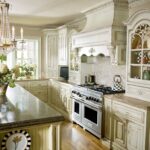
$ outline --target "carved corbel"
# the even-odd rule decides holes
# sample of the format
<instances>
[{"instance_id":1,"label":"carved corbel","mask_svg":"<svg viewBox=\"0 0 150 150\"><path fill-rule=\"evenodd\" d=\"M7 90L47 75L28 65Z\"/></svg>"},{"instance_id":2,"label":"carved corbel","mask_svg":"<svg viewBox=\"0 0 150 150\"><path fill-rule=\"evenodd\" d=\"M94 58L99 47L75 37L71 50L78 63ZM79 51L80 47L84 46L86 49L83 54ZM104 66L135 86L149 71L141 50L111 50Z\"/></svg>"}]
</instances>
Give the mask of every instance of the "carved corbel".
<instances>
[{"instance_id":1,"label":"carved corbel","mask_svg":"<svg viewBox=\"0 0 150 150\"><path fill-rule=\"evenodd\" d=\"M110 45L112 46L107 46L107 48L108 48L111 59L112 66L113 65L124 65L125 63L125 55L126 57L125 50L125 45L118 45L114 46Z\"/></svg>"},{"instance_id":2,"label":"carved corbel","mask_svg":"<svg viewBox=\"0 0 150 150\"><path fill-rule=\"evenodd\" d=\"M111 61L111 64L115 65L117 63L116 60L116 47L112 45L110 45L106 47L108 48Z\"/></svg>"}]
</instances>

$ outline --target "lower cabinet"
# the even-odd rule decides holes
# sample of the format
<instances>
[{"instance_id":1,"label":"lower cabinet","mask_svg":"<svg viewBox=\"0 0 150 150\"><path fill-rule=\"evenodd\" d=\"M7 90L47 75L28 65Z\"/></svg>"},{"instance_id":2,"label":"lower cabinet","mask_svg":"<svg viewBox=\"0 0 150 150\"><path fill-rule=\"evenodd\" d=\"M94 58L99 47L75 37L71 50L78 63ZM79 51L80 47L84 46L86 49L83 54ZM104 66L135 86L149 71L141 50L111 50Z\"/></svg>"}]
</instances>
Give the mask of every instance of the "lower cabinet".
<instances>
[{"instance_id":1,"label":"lower cabinet","mask_svg":"<svg viewBox=\"0 0 150 150\"><path fill-rule=\"evenodd\" d=\"M149 125L147 121L148 117L149 111L144 109L142 109L125 104L124 103L109 99L106 98L104 101L104 119L105 124L104 129L104 144L110 148L110 149L117 150L149 150L148 146L149 136L145 134L147 133L148 135Z\"/></svg>"},{"instance_id":2,"label":"lower cabinet","mask_svg":"<svg viewBox=\"0 0 150 150\"><path fill-rule=\"evenodd\" d=\"M123 117L119 117L115 115L114 115L112 120L113 120L112 124L113 140L113 148L118 150L118 149L122 150L126 148L127 143L126 138L127 140L127 123L126 119L122 118Z\"/></svg>"},{"instance_id":3,"label":"lower cabinet","mask_svg":"<svg viewBox=\"0 0 150 150\"><path fill-rule=\"evenodd\" d=\"M136 124L132 122L128 122L127 127L127 149L132 150L143 150L144 148L144 141L145 143L144 138L145 140L144 135L144 127L141 125Z\"/></svg>"},{"instance_id":4,"label":"lower cabinet","mask_svg":"<svg viewBox=\"0 0 150 150\"><path fill-rule=\"evenodd\" d=\"M56 80L50 79L49 82L49 89L48 104L53 106L54 107L64 115L67 119L71 120L72 107L71 94L71 90L72 86L69 84L61 82Z\"/></svg>"},{"instance_id":5,"label":"lower cabinet","mask_svg":"<svg viewBox=\"0 0 150 150\"><path fill-rule=\"evenodd\" d=\"M44 102L47 102L48 98L48 80L31 80L29 81L17 81L17 85L18 84L27 90L35 96L37 97Z\"/></svg>"},{"instance_id":6,"label":"lower cabinet","mask_svg":"<svg viewBox=\"0 0 150 150\"><path fill-rule=\"evenodd\" d=\"M103 145L104 144L108 147L110 148L111 134L111 125L112 115L111 117L112 113L111 114L112 110L111 112L112 107L111 106L112 100L107 98L107 101L105 98L104 102L104 106L103 117L104 115L103 120L104 124L103 125L103 130L104 128L103 133L104 137L102 143L103 141Z\"/></svg>"}]
</instances>

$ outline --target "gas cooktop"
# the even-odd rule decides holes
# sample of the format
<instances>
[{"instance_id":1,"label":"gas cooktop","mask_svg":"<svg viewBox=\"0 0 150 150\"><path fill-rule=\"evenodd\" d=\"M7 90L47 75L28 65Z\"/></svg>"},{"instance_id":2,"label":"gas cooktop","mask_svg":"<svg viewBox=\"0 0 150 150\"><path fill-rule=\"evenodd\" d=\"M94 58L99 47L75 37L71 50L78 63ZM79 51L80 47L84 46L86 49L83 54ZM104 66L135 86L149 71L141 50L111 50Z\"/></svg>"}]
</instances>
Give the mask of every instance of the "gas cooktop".
<instances>
[{"instance_id":1,"label":"gas cooktop","mask_svg":"<svg viewBox=\"0 0 150 150\"><path fill-rule=\"evenodd\" d=\"M84 84L80 84L82 85L78 85L78 86L93 90L98 92L102 92L104 94L114 94L121 93L125 93L125 90L121 90L117 91L112 89L112 87L103 85L96 84L92 85Z\"/></svg>"}]
</instances>

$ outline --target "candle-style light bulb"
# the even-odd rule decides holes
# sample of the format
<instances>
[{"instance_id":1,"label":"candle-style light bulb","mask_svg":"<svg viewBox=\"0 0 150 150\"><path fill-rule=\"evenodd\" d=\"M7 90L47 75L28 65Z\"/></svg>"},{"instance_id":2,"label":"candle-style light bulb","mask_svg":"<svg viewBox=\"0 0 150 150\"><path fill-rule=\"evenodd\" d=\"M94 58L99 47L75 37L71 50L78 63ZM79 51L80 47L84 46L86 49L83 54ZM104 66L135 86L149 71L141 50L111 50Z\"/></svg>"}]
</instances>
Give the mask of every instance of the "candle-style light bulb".
<instances>
[{"instance_id":1,"label":"candle-style light bulb","mask_svg":"<svg viewBox=\"0 0 150 150\"><path fill-rule=\"evenodd\" d=\"M12 26L12 40L15 40L15 28L16 27Z\"/></svg>"},{"instance_id":2,"label":"candle-style light bulb","mask_svg":"<svg viewBox=\"0 0 150 150\"><path fill-rule=\"evenodd\" d=\"M23 28L21 26L20 32L21 36L21 40L23 40Z\"/></svg>"}]
</instances>

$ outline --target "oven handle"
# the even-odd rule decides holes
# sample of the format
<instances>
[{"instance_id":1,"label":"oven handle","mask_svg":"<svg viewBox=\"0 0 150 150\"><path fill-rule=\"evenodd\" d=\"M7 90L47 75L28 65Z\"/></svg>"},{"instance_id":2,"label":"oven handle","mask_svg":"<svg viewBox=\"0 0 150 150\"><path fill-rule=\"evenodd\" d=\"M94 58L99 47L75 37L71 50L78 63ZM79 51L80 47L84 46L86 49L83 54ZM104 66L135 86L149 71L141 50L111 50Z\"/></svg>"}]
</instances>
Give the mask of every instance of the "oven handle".
<instances>
[{"instance_id":1,"label":"oven handle","mask_svg":"<svg viewBox=\"0 0 150 150\"><path fill-rule=\"evenodd\" d=\"M86 106L90 108L93 108L95 110L96 109L97 111L97 109L102 111L102 105L98 106L92 106L88 104L85 104L84 102L84 106Z\"/></svg>"},{"instance_id":2,"label":"oven handle","mask_svg":"<svg viewBox=\"0 0 150 150\"><path fill-rule=\"evenodd\" d=\"M71 97L71 99L78 102L82 102L83 104L84 100L74 98L76 97Z\"/></svg>"}]
</instances>

